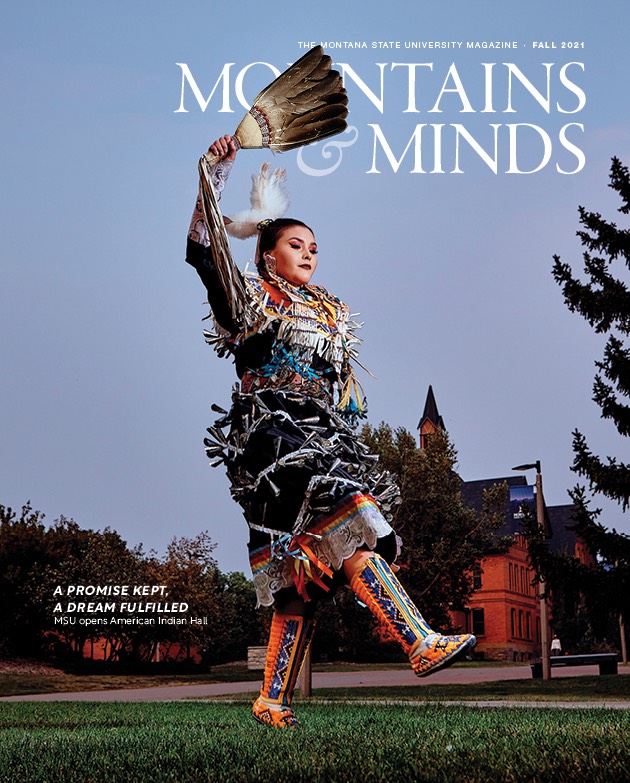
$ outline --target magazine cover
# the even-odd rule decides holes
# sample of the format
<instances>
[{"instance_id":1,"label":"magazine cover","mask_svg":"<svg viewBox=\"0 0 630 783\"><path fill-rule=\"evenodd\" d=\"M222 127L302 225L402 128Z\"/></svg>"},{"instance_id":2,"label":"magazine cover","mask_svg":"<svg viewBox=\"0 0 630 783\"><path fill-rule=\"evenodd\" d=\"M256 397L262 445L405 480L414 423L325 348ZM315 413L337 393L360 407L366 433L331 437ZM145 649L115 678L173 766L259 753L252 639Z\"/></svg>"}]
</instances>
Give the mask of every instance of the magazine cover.
<instances>
[{"instance_id":1,"label":"magazine cover","mask_svg":"<svg viewBox=\"0 0 630 783\"><path fill-rule=\"evenodd\" d=\"M204 0L89 3L68 0L54 4L26 2L6 10L3 31L2 343L0 505L45 514L45 524L116 532L130 549L140 547L162 565L171 542L195 541L225 574L250 573L247 527L222 465L212 468L203 444L218 417L230 408L236 369L231 358L219 358L203 336L211 328L206 291L186 258L187 235L199 188L198 161L214 141L235 132L258 94L293 63L320 46L342 78L347 95L347 128L320 141L282 153L266 149L240 149L219 203L223 216L247 210L251 183L263 163L284 169L289 216L304 221L317 242L317 266L313 280L347 304L360 341L354 372L360 421L417 433L429 395L457 453L457 472L465 481L510 476L515 465L542 465L547 504L565 505L578 479L573 471L573 430L584 432L593 453L627 462L627 444L593 401L593 381L607 338L567 306L552 272L555 254L581 276L580 205L624 227L619 194L608 186L612 158L630 163L630 109L627 99L629 9L619 2L419 3L297 3L273 8L248 1L237 6ZM121 585L104 599L159 603L193 606L191 592L124 594ZM58 595L41 595L42 611L65 613L71 600L72 571L57 574ZM237 269L256 271L256 236L229 242ZM630 522L620 503L597 497L605 526L630 534ZM128 585L163 589L163 581L129 573ZM107 584L107 573L94 566L94 584ZM198 618L219 628L221 618ZM627 283L627 267L615 272Z\"/></svg>"}]
</instances>

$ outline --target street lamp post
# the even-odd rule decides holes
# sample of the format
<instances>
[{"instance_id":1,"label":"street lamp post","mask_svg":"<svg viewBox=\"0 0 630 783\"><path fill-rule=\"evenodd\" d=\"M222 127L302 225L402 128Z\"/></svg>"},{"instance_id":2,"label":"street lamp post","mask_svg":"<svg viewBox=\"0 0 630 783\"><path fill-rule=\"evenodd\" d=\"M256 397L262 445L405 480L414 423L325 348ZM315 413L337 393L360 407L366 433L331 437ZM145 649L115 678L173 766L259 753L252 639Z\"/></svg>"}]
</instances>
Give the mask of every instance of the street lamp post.
<instances>
[{"instance_id":1,"label":"street lamp post","mask_svg":"<svg viewBox=\"0 0 630 783\"><path fill-rule=\"evenodd\" d=\"M546 586L544 576L539 568L538 577L540 608L542 662L543 680L551 680L550 651L548 633L548 605L546 593ZM546 532L542 481L541 464L539 459L534 463L516 466L512 469L522 471L536 469L536 511L537 523L540 531L544 536Z\"/></svg>"}]
</instances>

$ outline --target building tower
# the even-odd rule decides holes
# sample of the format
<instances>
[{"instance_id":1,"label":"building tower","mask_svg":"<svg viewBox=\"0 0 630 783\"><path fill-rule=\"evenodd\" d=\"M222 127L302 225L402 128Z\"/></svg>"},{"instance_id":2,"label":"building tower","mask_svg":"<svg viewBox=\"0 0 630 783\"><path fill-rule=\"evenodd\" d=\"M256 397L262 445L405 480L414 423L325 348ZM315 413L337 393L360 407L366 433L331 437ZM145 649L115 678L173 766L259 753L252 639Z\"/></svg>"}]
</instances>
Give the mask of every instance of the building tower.
<instances>
[{"instance_id":1,"label":"building tower","mask_svg":"<svg viewBox=\"0 0 630 783\"><path fill-rule=\"evenodd\" d=\"M425 448L427 441L431 434L439 430L445 430L444 422L438 410L433 390L431 384L429 386L423 413L417 428L419 431L419 442L421 450Z\"/></svg>"}]
</instances>

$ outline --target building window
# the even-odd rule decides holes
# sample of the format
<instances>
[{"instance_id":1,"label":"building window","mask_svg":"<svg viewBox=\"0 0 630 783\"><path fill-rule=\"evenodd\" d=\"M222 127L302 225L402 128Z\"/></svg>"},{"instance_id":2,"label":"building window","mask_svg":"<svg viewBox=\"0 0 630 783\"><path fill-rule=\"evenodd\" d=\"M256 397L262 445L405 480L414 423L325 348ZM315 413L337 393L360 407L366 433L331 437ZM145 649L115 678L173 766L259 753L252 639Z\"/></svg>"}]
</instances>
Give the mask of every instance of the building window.
<instances>
[{"instance_id":1,"label":"building window","mask_svg":"<svg viewBox=\"0 0 630 783\"><path fill-rule=\"evenodd\" d=\"M526 631L525 635L528 640L531 639L531 616L529 612L527 612L525 618L525 631Z\"/></svg>"},{"instance_id":2,"label":"building window","mask_svg":"<svg viewBox=\"0 0 630 783\"><path fill-rule=\"evenodd\" d=\"M509 569L508 573L509 577L508 582L509 586L509 590L513 590L513 567L512 563L509 563Z\"/></svg>"},{"instance_id":3,"label":"building window","mask_svg":"<svg viewBox=\"0 0 630 783\"><path fill-rule=\"evenodd\" d=\"M476 590L482 588L482 572L481 568L479 564L476 564L473 570L473 588Z\"/></svg>"},{"instance_id":4,"label":"building window","mask_svg":"<svg viewBox=\"0 0 630 783\"><path fill-rule=\"evenodd\" d=\"M518 634L519 638L523 638L523 611L519 609L518 620Z\"/></svg>"},{"instance_id":5,"label":"building window","mask_svg":"<svg viewBox=\"0 0 630 783\"><path fill-rule=\"evenodd\" d=\"M516 637L516 611L513 607L513 609L511 609L511 633L512 637Z\"/></svg>"},{"instance_id":6,"label":"building window","mask_svg":"<svg viewBox=\"0 0 630 783\"><path fill-rule=\"evenodd\" d=\"M473 634L477 636L485 634L485 624L484 609L472 609L472 630Z\"/></svg>"}]
</instances>

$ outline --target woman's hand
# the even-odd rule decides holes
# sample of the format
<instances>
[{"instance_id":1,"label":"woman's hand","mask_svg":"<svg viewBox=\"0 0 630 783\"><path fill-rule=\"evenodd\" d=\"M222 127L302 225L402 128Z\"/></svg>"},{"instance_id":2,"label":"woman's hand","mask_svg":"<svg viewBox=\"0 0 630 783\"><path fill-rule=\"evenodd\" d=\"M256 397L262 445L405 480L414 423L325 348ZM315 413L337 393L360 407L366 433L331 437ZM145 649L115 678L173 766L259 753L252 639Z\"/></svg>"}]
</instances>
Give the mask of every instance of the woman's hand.
<instances>
[{"instance_id":1,"label":"woman's hand","mask_svg":"<svg viewBox=\"0 0 630 783\"><path fill-rule=\"evenodd\" d=\"M221 160L232 161L235 159L237 150L238 148L230 135L226 134L215 141L210 145L209 150L212 154L218 156Z\"/></svg>"}]
</instances>

